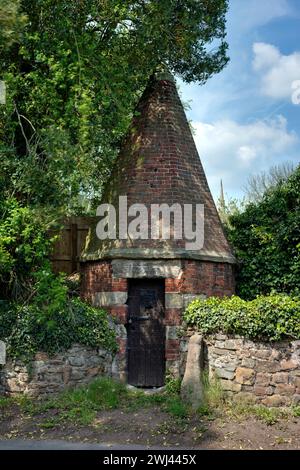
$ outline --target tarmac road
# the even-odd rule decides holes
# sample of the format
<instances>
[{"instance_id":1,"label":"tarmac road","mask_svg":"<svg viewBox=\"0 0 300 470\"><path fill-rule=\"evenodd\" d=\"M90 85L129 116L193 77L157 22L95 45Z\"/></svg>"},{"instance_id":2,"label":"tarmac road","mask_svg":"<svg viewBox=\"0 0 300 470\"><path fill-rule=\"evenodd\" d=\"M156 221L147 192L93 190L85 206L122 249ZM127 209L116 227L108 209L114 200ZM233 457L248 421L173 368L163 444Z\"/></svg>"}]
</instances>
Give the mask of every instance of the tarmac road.
<instances>
[{"instance_id":1,"label":"tarmac road","mask_svg":"<svg viewBox=\"0 0 300 470\"><path fill-rule=\"evenodd\" d=\"M79 443L71 442L60 440L32 440L10 439L8 440L0 440L0 451L5 450L107 450L105 451L114 450L170 450L170 448L154 447L149 447L141 445L127 444L127 445L104 443L99 444L87 443ZM175 450L180 450L177 446Z\"/></svg>"}]
</instances>

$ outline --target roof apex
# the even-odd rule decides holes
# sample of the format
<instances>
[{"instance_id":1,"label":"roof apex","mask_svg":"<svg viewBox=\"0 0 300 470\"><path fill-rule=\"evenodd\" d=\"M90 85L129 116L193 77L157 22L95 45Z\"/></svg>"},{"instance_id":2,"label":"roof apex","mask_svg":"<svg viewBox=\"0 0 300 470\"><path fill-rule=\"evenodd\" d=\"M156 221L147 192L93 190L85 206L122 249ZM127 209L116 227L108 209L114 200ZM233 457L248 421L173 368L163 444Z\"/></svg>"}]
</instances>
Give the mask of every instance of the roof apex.
<instances>
[{"instance_id":1,"label":"roof apex","mask_svg":"<svg viewBox=\"0 0 300 470\"><path fill-rule=\"evenodd\" d=\"M176 84L176 83L175 79L173 75L167 67L158 67L153 74L153 76L154 80L159 81L168 81L173 83Z\"/></svg>"},{"instance_id":2,"label":"roof apex","mask_svg":"<svg viewBox=\"0 0 300 470\"><path fill-rule=\"evenodd\" d=\"M118 213L127 210L119 207L119 196L127 196L128 208L134 204L140 204L147 208L149 218L146 222L148 229L148 238L124 238L117 229L116 240L101 240L96 237L95 226L92 230L83 259L99 259L114 255L115 257L130 256L128 251L146 257L157 255L165 258L175 256L189 259L192 255L202 259L207 256L216 261L233 263L234 259L231 249L226 239L218 213L208 186L206 178L181 101L178 94L174 78L165 67L160 67L152 76L137 106L137 111L112 170L111 176L106 186L102 202L112 204ZM169 239L153 238L150 225L153 204L157 205L166 204L171 208L175 204L180 205L184 213L186 205L192 206L191 228L198 237L198 229L195 219L196 205L202 204L204 208L204 245L195 253L189 253L190 239L185 239L185 217L182 218L182 239L171 235ZM129 215L128 222L132 220Z\"/></svg>"}]
</instances>

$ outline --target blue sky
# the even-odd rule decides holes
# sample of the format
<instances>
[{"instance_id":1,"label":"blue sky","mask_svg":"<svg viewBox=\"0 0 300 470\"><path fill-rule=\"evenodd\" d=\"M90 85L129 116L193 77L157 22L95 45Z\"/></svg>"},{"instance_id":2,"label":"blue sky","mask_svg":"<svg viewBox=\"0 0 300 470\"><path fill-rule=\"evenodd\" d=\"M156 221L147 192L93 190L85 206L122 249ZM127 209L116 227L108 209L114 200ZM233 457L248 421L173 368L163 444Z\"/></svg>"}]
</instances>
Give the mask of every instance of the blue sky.
<instances>
[{"instance_id":1,"label":"blue sky","mask_svg":"<svg viewBox=\"0 0 300 470\"><path fill-rule=\"evenodd\" d=\"M297 164L300 160L300 104L296 104L300 96L300 0L229 0L230 7L227 17L227 38L229 45L230 62L221 73L213 77L204 85L179 83L182 98L184 102L189 102L191 108L187 113L195 131L194 136L199 153L206 172L209 184L215 199L219 196L221 177L223 181L226 197L240 198L244 195L243 188L249 175L265 171L271 166L280 164L287 161Z\"/></svg>"}]
</instances>

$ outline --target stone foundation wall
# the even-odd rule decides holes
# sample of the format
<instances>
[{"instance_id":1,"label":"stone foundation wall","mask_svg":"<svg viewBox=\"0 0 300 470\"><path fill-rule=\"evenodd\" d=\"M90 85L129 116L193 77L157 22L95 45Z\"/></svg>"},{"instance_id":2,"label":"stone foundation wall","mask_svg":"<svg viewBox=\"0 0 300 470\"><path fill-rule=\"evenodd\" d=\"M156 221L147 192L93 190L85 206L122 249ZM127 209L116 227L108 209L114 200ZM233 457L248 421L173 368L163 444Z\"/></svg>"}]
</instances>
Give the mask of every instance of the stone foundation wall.
<instances>
[{"instance_id":1,"label":"stone foundation wall","mask_svg":"<svg viewBox=\"0 0 300 470\"><path fill-rule=\"evenodd\" d=\"M87 384L91 381L100 376L112 376L112 358L111 354L104 350L96 350L83 346L74 344L72 348L64 352L51 357L44 353L38 353L35 357L34 361L28 366L21 362L8 360L5 366L0 366L0 392L10 395L24 393L30 396L40 396L59 393L65 389Z\"/></svg>"},{"instance_id":2,"label":"stone foundation wall","mask_svg":"<svg viewBox=\"0 0 300 470\"><path fill-rule=\"evenodd\" d=\"M249 341L240 337L231 337L224 335L216 335L204 339L204 366L209 372L210 377L214 376L219 378L221 386L228 395L247 398L268 406L282 406L300 403L300 341L284 341L276 343L265 343ZM181 341L180 347L181 351L180 370L182 375L186 358L188 338L184 337Z\"/></svg>"}]
</instances>

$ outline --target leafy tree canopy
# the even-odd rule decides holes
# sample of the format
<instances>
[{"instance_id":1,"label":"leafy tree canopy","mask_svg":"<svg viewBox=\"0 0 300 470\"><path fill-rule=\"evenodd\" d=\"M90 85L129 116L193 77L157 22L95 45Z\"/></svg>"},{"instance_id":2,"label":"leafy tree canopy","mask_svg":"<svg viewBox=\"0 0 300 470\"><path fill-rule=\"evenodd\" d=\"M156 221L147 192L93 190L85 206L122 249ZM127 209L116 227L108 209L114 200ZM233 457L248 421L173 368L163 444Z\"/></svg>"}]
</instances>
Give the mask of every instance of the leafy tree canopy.
<instances>
[{"instance_id":1,"label":"leafy tree canopy","mask_svg":"<svg viewBox=\"0 0 300 470\"><path fill-rule=\"evenodd\" d=\"M203 83L212 75L220 71L226 64L225 19L227 0L83 0L79 1L61 0L0 0L0 23L3 27L0 37L0 78L7 82L7 104L0 107L0 158L3 163L0 183L4 192L30 205L60 209L74 213L88 210L82 201L98 196L103 182L107 175L121 139L127 129L137 98L154 69L163 64L187 82L196 81Z\"/></svg>"}]
</instances>

